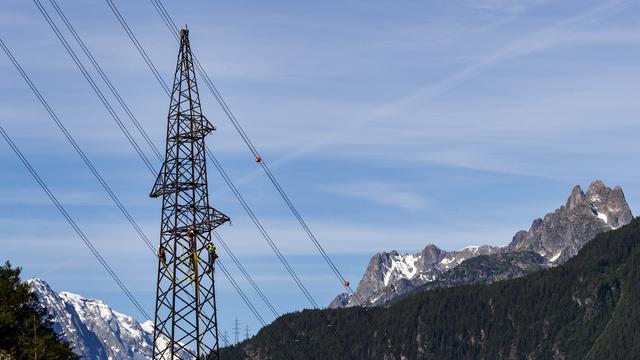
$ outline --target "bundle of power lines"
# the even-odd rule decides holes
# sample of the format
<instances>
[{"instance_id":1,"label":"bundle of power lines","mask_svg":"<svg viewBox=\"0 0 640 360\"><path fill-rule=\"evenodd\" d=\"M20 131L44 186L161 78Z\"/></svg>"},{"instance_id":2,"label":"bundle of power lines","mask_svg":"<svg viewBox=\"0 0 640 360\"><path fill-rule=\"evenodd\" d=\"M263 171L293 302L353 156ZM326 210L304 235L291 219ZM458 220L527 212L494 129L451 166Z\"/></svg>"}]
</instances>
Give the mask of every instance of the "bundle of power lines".
<instances>
[{"instance_id":1,"label":"bundle of power lines","mask_svg":"<svg viewBox=\"0 0 640 360\"><path fill-rule=\"evenodd\" d=\"M338 280L358 306L358 300L354 295L349 283L329 256L268 166L206 72L196 56L194 56L197 71L241 138L276 190ZM155 257L156 253L155 247L105 180L69 132L4 42L0 37L0 45L8 57L62 133L103 188ZM67 39L40 0L33 0L36 6L81 73L149 171L155 176L156 172L153 165L121 119ZM151 318L104 258L91 242L24 156L15 143L1 126L0 133L29 172L123 292L145 318ZM159 160L163 160L160 152L82 39L65 14L55 0L48 0L78 45L131 122ZM289 275L314 309L322 309L282 253L226 172L217 158L207 148L207 154L230 189ZM112 0L105 0L107 4L165 93L170 96L171 91L144 48L115 4ZM267 334L274 343L287 357L292 358L287 349L266 326L266 322L249 298L240 287L224 264L220 261L219 266L225 276L254 315L266 330ZM246 279L275 317L280 317L279 313L241 263L218 232L214 232L215 236ZM160 0L150 0L155 9L174 38L179 42L179 29ZM324 313L320 311L333 335L341 346L346 357L354 359L346 341L336 330ZM300 339L298 335L284 322L285 329L295 342L305 347L304 353L313 358L313 353L304 337ZM389 348L393 350L391 355L398 359L398 351L393 348L387 332L382 332ZM357 306L366 316L370 318L367 307ZM223 343L229 346L229 341L220 333ZM241 358L240 354L235 352L236 357Z\"/></svg>"}]
</instances>

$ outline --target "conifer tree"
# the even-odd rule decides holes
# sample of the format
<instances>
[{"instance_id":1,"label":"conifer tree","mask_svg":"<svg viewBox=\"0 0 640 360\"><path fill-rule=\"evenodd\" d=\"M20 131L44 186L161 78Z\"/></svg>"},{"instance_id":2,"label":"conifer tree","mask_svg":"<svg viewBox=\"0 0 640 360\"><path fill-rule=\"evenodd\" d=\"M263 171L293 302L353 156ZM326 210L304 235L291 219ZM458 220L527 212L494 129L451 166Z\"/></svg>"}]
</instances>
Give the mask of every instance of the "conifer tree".
<instances>
[{"instance_id":1,"label":"conifer tree","mask_svg":"<svg viewBox=\"0 0 640 360\"><path fill-rule=\"evenodd\" d=\"M78 359L69 344L60 338L55 332L51 321L46 314L46 310L39 304L35 295L31 293L28 284L20 281L21 268L13 268L10 263L6 261L5 265L0 266L0 359L44 359L49 360Z\"/></svg>"}]
</instances>

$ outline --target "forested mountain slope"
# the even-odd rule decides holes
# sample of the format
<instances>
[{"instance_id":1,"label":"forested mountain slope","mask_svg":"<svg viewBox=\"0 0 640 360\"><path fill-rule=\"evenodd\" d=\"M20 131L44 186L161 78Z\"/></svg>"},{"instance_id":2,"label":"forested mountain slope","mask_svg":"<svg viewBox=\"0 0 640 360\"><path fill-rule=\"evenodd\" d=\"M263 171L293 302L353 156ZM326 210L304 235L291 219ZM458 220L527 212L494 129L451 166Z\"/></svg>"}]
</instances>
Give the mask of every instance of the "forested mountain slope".
<instances>
[{"instance_id":1,"label":"forested mountain slope","mask_svg":"<svg viewBox=\"0 0 640 360\"><path fill-rule=\"evenodd\" d=\"M269 331L295 359L545 359L635 359L640 352L640 235L640 220L635 219L628 225L616 230L601 234L582 248L576 257L557 267L532 273L524 277L485 285L469 285L414 293L384 308L369 308L366 313L360 308L305 311L283 316L234 350L251 359L289 359L269 337ZM336 331L347 345L342 347L332 331ZM224 348L225 359L238 356ZM285 324L297 335L297 340L291 336ZM384 333L389 333L390 348L387 344ZM326 317L333 326L327 327Z\"/></svg>"}]
</instances>

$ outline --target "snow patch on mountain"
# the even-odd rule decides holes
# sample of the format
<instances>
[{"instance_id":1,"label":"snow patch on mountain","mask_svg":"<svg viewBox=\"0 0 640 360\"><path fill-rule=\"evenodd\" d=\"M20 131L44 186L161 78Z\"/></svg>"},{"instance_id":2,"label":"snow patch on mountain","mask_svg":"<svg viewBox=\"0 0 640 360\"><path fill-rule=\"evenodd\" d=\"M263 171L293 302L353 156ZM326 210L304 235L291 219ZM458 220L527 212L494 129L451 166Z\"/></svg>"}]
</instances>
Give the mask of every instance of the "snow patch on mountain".
<instances>
[{"instance_id":1,"label":"snow patch on mountain","mask_svg":"<svg viewBox=\"0 0 640 360\"><path fill-rule=\"evenodd\" d=\"M562 255L562 251L560 251L558 252L550 258L549 259L550 262L554 262Z\"/></svg>"},{"instance_id":2,"label":"snow patch on mountain","mask_svg":"<svg viewBox=\"0 0 640 360\"><path fill-rule=\"evenodd\" d=\"M27 281L31 289L54 322L54 329L58 333L74 347L74 351L84 359L135 360L151 359L152 355L154 323L150 320L140 325L133 317L113 310L101 300L84 298L80 295L67 292L55 292L44 280L34 278ZM161 339L159 346L168 343L167 339ZM188 354L181 354L180 358L189 359Z\"/></svg>"},{"instance_id":3,"label":"snow patch on mountain","mask_svg":"<svg viewBox=\"0 0 640 360\"><path fill-rule=\"evenodd\" d=\"M392 256L391 261L391 265L387 267L387 271L384 277L384 285L387 286L393 278L400 276L404 278L409 279L413 278L417 273L417 269L416 262L422 257L413 255L403 255L397 254Z\"/></svg>"}]
</instances>

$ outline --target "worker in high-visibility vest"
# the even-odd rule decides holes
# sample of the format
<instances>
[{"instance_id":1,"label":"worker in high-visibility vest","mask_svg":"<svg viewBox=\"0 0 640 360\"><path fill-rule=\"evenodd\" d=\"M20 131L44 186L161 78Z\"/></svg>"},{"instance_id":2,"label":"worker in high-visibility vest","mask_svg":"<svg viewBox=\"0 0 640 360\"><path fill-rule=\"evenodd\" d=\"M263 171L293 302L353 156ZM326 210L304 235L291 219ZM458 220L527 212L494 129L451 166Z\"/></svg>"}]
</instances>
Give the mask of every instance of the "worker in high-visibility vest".
<instances>
[{"instance_id":1,"label":"worker in high-visibility vest","mask_svg":"<svg viewBox=\"0 0 640 360\"><path fill-rule=\"evenodd\" d=\"M194 232L193 230L189 230L188 234L189 242L189 264L192 271L193 273L194 271L195 273L197 264L196 263L196 254L195 256L196 249L194 236Z\"/></svg>"},{"instance_id":2,"label":"worker in high-visibility vest","mask_svg":"<svg viewBox=\"0 0 640 360\"><path fill-rule=\"evenodd\" d=\"M216 252L216 248L214 244L213 243L209 243L207 247L208 252L209 256L209 265L210 271L214 272L214 267L215 261L218 257L218 256Z\"/></svg>"},{"instance_id":3,"label":"worker in high-visibility vest","mask_svg":"<svg viewBox=\"0 0 640 360\"><path fill-rule=\"evenodd\" d=\"M166 266L166 252L164 246L161 245L159 248L158 255L162 263L162 264Z\"/></svg>"}]
</instances>

